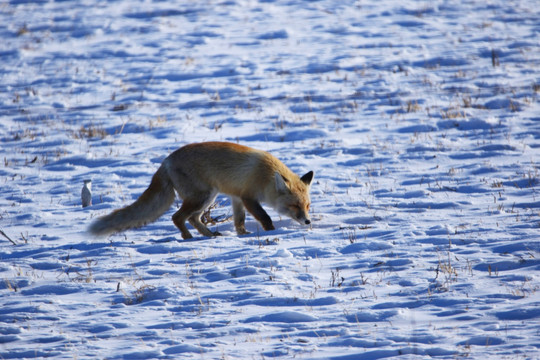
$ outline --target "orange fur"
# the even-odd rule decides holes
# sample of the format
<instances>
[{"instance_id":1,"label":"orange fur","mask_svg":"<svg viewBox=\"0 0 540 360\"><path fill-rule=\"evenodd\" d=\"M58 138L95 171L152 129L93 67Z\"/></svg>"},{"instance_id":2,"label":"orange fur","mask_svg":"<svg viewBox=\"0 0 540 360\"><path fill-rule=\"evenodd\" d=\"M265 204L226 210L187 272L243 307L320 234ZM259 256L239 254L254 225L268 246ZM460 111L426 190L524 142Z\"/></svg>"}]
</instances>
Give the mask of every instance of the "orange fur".
<instances>
[{"instance_id":1,"label":"orange fur","mask_svg":"<svg viewBox=\"0 0 540 360\"><path fill-rule=\"evenodd\" d=\"M206 207L210 206L219 192L231 196L236 230L240 234L246 234L245 223L245 208L259 221L265 230L274 229L271 219L259 203L266 203L281 213L290 217L303 224L309 224L309 188L314 172L309 172L301 178L280 161L269 153L238 144L223 142L207 142L186 145L169 155L163 162L148 188L135 203L96 220L89 228L90 232L97 235L105 234L143 225L148 222L153 221L168 209L174 200L174 188L183 201L182 206L173 216L173 221L180 230L184 239L190 238L191 234L185 225L185 221L189 221L200 233L206 236L220 235L211 231L199 220Z\"/></svg>"}]
</instances>

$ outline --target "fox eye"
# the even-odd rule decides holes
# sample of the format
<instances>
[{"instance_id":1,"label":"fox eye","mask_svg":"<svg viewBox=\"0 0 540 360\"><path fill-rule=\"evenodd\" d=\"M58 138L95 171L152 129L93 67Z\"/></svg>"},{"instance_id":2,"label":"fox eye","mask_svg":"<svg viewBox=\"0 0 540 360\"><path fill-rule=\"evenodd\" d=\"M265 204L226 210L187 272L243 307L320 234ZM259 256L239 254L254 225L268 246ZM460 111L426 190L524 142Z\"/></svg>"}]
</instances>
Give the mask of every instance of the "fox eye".
<instances>
[{"instance_id":1,"label":"fox eye","mask_svg":"<svg viewBox=\"0 0 540 360\"><path fill-rule=\"evenodd\" d=\"M297 205L291 205L290 208L291 210L296 212L299 211L300 211L300 207Z\"/></svg>"}]
</instances>

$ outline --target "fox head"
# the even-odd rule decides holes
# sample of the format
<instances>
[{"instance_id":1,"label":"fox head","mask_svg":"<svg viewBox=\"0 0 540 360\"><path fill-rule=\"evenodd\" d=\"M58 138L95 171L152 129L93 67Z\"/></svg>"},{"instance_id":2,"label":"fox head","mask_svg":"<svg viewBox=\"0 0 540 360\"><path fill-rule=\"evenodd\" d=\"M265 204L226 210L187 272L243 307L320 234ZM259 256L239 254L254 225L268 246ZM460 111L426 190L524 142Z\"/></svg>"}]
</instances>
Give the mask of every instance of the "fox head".
<instances>
[{"instance_id":1,"label":"fox head","mask_svg":"<svg viewBox=\"0 0 540 360\"><path fill-rule=\"evenodd\" d=\"M275 202L275 208L278 212L291 218L303 225L309 225L311 222L309 215L310 203L311 203L309 193L310 187L313 177L313 170L300 177L296 176L293 178L285 178L279 173L275 171L275 184L278 196Z\"/></svg>"}]
</instances>

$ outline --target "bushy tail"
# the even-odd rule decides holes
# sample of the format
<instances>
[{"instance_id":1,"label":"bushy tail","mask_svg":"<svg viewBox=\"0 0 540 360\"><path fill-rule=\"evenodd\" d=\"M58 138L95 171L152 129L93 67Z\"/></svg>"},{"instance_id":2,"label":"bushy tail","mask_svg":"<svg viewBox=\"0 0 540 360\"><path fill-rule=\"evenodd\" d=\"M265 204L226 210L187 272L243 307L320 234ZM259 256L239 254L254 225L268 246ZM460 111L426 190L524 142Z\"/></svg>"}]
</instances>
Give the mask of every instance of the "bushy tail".
<instances>
[{"instance_id":1,"label":"bushy tail","mask_svg":"<svg viewBox=\"0 0 540 360\"><path fill-rule=\"evenodd\" d=\"M88 231L95 236L106 235L131 228L143 226L147 223L154 221L170 208L175 198L174 188L164 166L161 166L154 175L150 185L134 203L126 207L116 210L105 216L98 218L89 226Z\"/></svg>"}]
</instances>

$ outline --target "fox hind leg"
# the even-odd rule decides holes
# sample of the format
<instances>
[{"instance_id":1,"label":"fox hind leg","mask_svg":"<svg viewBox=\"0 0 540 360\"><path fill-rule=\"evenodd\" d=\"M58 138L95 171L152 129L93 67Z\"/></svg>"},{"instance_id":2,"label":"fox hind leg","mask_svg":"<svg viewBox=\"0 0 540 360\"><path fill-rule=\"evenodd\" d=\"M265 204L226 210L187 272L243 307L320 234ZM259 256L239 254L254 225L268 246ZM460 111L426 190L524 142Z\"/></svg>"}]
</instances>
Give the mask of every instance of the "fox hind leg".
<instances>
[{"instance_id":1,"label":"fox hind leg","mask_svg":"<svg viewBox=\"0 0 540 360\"><path fill-rule=\"evenodd\" d=\"M197 212L190 216L188 220L191 225L199 231L202 235L210 237L216 236L220 236L222 234L218 232L213 232L201 222L201 220L202 210L201 212Z\"/></svg>"},{"instance_id":2,"label":"fox hind leg","mask_svg":"<svg viewBox=\"0 0 540 360\"><path fill-rule=\"evenodd\" d=\"M204 236L217 236L220 234L209 229L201 222L200 218L203 212L215 199L217 194L213 193L203 193L196 196L192 196L188 199L184 199L181 207L172 217L173 222L179 229L184 239L189 239L193 237L185 225L186 220Z\"/></svg>"},{"instance_id":3,"label":"fox hind leg","mask_svg":"<svg viewBox=\"0 0 540 360\"><path fill-rule=\"evenodd\" d=\"M189 203L184 201L181 207L172 217L173 222L180 231L183 239L189 239L193 237L190 232L186 227L185 222L191 214L191 207Z\"/></svg>"}]
</instances>

